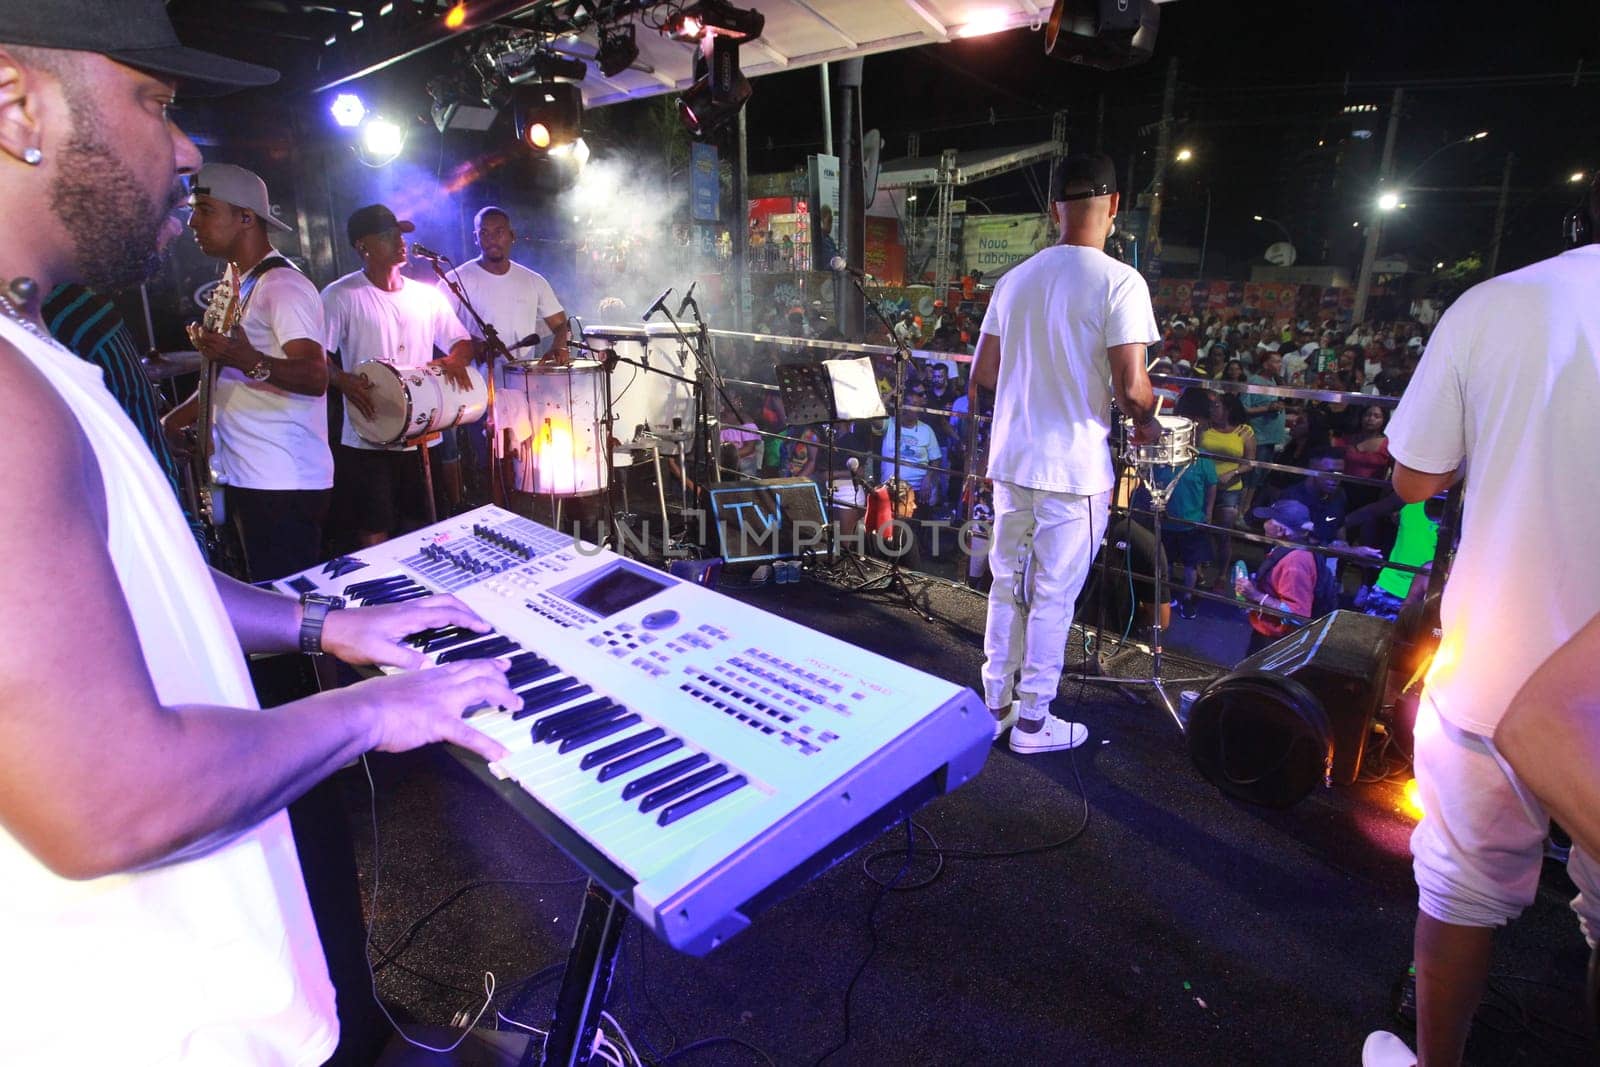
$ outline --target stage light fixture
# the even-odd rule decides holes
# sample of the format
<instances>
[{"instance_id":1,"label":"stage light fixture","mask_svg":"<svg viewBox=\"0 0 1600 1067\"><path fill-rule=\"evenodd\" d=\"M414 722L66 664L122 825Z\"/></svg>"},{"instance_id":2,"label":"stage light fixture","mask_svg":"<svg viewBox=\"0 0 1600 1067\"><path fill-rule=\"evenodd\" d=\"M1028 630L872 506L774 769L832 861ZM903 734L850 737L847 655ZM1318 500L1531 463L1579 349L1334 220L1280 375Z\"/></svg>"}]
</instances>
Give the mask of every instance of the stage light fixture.
<instances>
[{"instance_id":1,"label":"stage light fixture","mask_svg":"<svg viewBox=\"0 0 1600 1067\"><path fill-rule=\"evenodd\" d=\"M516 88L513 100L516 131L519 140L528 147L542 153L548 153L557 148L569 147L580 138L582 130L583 102L579 87L570 83L549 82L524 85Z\"/></svg>"},{"instance_id":2,"label":"stage light fixture","mask_svg":"<svg viewBox=\"0 0 1600 1067\"><path fill-rule=\"evenodd\" d=\"M1377 200L1377 205L1381 211L1389 212L1394 210L1402 205L1398 194L1391 191L1381 193Z\"/></svg>"},{"instance_id":3,"label":"stage light fixture","mask_svg":"<svg viewBox=\"0 0 1600 1067\"><path fill-rule=\"evenodd\" d=\"M366 116L367 110L360 97L352 93L339 93L330 106L330 112L337 125L344 128L357 128Z\"/></svg>"},{"instance_id":4,"label":"stage light fixture","mask_svg":"<svg viewBox=\"0 0 1600 1067\"><path fill-rule=\"evenodd\" d=\"M403 150L407 134L401 125L374 113L362 125L357 147L357 154L362 163L370 167L379 167L387 165L399 156Z\"/></svg>"},{"instance_id":5,"label":"stage light fixture","mask_svg":"<svg viewBox=\"0 0 1600 1067\"><path fill-rule=\"evenodd\" d=\"M600 29L599 46L595 59L605 77L613 77L630 67L638 58L639 50L636 39L636 29L632 23L604 26Z\"/></svg>"},{"instance_id":6,"label":"stage light fixture","mask_svg":"<svg viewBox=\"0 0 1600 1067\"><path fill-rule=\"evenodd\" d=\"M752 41L760 37L764 29L765 16L759 11L737 9L722 0L700 0L700 2L678 9L661 24L663 35L686 41L698 41L708 34L726 37L736 41Z\"/></svg>"},{"instance_id":7,"label":"stage light fixture","mask_svg":"<svg viewBox=\"0 0 1600 1067\"><path fill-rule=\"evenodd\" d=\"M444 23L447 29L454 31L462 28L466 22L467 12L467 4L462 0L450 8L444 16Z\"/></svg>"},{"instance_id":8,"label":"stage light fixture","mask_svg":"<svg viewBox=\"0 0 1600 1067\"><path fill-rule=\"evenodd\" d=\"M734 118L753 93L752 87L739 68L737 40L708 33L702 40L694 64L695 82L677 100L681 120L692 135L698 138L712 134Z\"/></svg>"}]
</instances>

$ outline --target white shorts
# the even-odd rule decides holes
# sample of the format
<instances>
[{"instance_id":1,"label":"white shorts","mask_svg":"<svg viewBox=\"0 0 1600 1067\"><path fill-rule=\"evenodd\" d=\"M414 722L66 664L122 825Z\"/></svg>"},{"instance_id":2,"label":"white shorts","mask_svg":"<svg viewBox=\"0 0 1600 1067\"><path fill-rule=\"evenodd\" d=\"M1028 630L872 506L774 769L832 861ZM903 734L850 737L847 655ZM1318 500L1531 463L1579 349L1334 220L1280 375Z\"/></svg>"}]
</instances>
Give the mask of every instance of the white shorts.
<instances>
[{"instance_id":1,"label":"white shorts","mask_svg":"<svg viewBox=\"0 0 1600 1067\"><path fill-rule=\"evenodd\" d=\"M1425 693L1416 715L1414 768L1424 817L1412 833L1411 844L1420 911L1442 922L1469 927L1499 927L1519 915L1536 897L1550 817L1497 752L1490 738L1463 730L1443 719ZM1567 870L1580 891L1571 903L1591 948L1600 934L1600 866L1574 844Z\"/></svg>"}]
</instances>

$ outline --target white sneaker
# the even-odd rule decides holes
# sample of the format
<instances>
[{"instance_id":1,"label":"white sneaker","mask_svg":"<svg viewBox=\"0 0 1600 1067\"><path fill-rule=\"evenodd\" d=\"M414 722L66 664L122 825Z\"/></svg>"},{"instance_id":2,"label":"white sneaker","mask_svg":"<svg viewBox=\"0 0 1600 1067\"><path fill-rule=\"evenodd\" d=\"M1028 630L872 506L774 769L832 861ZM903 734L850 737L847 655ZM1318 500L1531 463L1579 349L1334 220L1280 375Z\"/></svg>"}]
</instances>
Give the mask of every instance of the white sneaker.
<instances>
[{"instance_id":1,"label":"white sneaker","mask_svg":"<svg viewBox=\"0 0 1600 1067\"><path fill-rule=\"evenodd\" d=\"M1013 702L1009 706L1005 717L994 719L994 740L998 742L1006 730L1014 726L1018 718L1019 713L1017 704Z\"/></svg>"},{"instance_id":2,"label":"white sneaker","mask_svg":"<svg viewBox=\"0 0 1600 1067\"><path fill-rule=\"evenodd\" d=\"M1084 743L1088 736L1087 727L1080 723L1072 722L1047 714L1040 729L1035 732L1028 732L1018 728L1011 731L1009 746L1012 751L1021 754L1034 754L1075 748Z\"/></svg>"},{"instance_id":3,"label":"white sneaker","mask_svg":"<svg viewBox=\"0 0 1600 1067\"><path fill-rule=\"evenodd\" d=\"M1386 1031L1376 1031L1369 1034L1364 1043L1362 1051L1362 1067L1416 1067L1417 1057L1401 1038L1394 1034Z\"/></svg>"}]
</instances>

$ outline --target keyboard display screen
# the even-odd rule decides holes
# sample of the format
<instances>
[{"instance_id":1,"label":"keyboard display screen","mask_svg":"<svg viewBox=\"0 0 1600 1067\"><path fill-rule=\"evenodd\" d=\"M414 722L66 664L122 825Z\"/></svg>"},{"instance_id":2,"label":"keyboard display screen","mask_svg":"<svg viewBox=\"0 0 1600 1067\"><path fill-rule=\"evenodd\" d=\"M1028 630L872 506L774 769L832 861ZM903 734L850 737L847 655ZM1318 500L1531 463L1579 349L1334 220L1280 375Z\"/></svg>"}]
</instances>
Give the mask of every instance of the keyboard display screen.
<instances>
[{"instance_id":1,"label":"keyboard display screen","mask_svg":"<svg viewBox=\"0 0 1600 1067\"><path fill-rule=\"evenodd\" d=\"M672 584L670 579L659 577L637 566L619 561L586 579L576 587L557 590L565 599L602 619L632 607Z\"/></svg>"}]
</instances>

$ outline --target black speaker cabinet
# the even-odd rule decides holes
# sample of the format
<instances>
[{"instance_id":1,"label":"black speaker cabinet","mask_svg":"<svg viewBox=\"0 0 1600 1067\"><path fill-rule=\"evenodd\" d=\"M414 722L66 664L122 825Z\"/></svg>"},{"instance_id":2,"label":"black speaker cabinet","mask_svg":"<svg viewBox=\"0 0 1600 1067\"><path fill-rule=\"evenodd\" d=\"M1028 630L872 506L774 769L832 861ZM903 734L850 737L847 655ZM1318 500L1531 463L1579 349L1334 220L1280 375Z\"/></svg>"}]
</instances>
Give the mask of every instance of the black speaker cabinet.
<instances>
[{"instance_id":1,"label":"black speaker cabinet","mask_svg":"<svg viewBox=\"0 0 1600 1067\"><path fill-rule=\"evenodd\" d=\"M767 561L795 558L807 551L825 551L831 536L817 483L803 477L755 481L725 482L710 489L709 496L721 554L729 563Z\"/></svg>"},{"instance_id":2,"label":"black speaker cabinet","mask_svg":"<svg viewBox=\"0 0 1600 1067\"><path fill-rule=\"evenodd\" d=\"M1352 611L1336 611L1305 626L1239 662L1234 674L1267 674L1291 679L1315 698L1325 713L1333 747L1332 778L1340 784L1352 784L1359 774L1364 748L1383 695L1393 639L1393 624L1387 620ZM1209 685L1201 699L1225 687L1231 675ZM1200 710L1200 699L1192 711Z\"/></svg>"}]
</instances>

